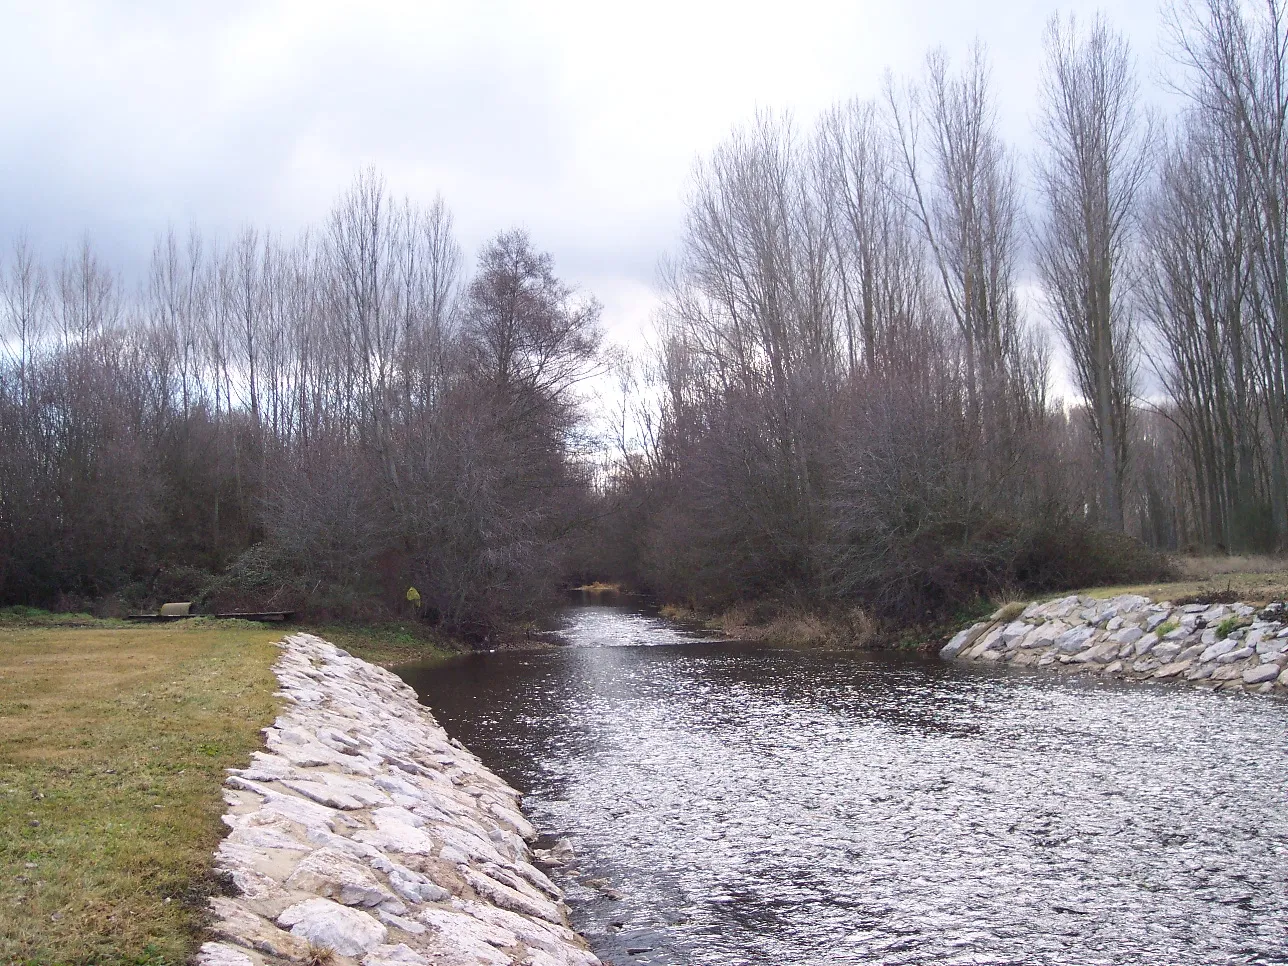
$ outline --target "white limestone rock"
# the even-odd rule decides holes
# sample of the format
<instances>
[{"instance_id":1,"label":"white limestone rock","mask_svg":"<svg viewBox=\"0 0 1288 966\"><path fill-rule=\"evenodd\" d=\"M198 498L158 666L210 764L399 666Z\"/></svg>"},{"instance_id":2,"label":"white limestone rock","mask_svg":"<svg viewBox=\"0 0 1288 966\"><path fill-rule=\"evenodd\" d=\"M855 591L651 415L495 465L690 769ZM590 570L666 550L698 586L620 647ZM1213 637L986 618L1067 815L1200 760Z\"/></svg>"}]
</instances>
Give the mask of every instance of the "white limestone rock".
<instances>
[{"instance_id":1,"label":"white limestone rock","mask_svg":"<svg viewBox=\"0 0 1288 966\"><path fill-rule=\"evenodd\" d=\"M357 807L368 807L392 804L390 798L370 782L358 780L334 773L318 772L313 775L314 780L309 782L283 781L284 785L322 804L338 808L351 808L355 806L333 804L328 798L333 797L357 802ZM308 791L294 787L298 784L308 786Z\"/></svg>"},{"instance_id":2,"label":"white limestone rock","mask_svg":"<svg viewBox=\"0 0 1288 966\"><path fill-rule=\"evenodd\" d=\"M217 849L217 866L229 874L243 899L212 898L214 942L198 955L200 966L256 966L308 959L309 944L333 950L341 961L373 966L511 966L595 966L598 962L568 926L559 891L532 863L527 841L537 833L519 811L519 794L486 769L477 757L446 736L409 688L389 672L364 663L310 634L290 635L274 668L287 706L265 736L270 753L257 753L246 768L231 770L224 787L230 836ZM976 640L1001 630L982 625L966 636Z\"/></svg>"},{"instance_id":3,"label":"white limestone rock","mask_svg":"<svg viewBox=\"0 0 1288 966\"><path fill-rule=\"evenodd\" d=\"M226 837L229 843L249 846L263 850L278 849L306 853L311 851L311 846L297 839L282 828L271 825L245 825L234 830Z\"/></svg>"},{"instance_id":4,"label":"white limestone rock","mask_svg":"<svg viewBox=\"0 0 1288 966\"><path fill-rule=\"evenodd\" d=\"M342 956L360 956L383 942L389 933L387 927L369 914L340 904L329 899L319 897L306 900L288 908L276 919L279 925L290 929L292 935L318 946L326 946Z\"/></svg>"},{"instance_id":5,"label":"white limestone rock","mask_svg":"<svg viewBox=\"0 0 1288 966\"><path fill-rule=\"evenodd\" d=\"M1032 648L1048 646L1061 634L1068 630L1068 626L1064 621L1056 619L1047 622L1035 628L1021 643L1022 648Z\"/></svg>"},{"instance_id":6,"label":"white limestone rock","mask_svg":"<svg viewBox=\"0 0 1288 966\"><path fill-rule=\"evenodd\" d=\"M480 895L499 907L519 913L557 923L563 921L562 913L558 906L554 903L498 881L490 876L467 867L462 870L463 879Z\"/></svg>"},{"instance_id":7,"label":"white limestone rock","mask_svg":"<svg viewBox=\"0 0 1288 966\"><path fill-rule=\"evenodd\" d=\"M1080 651L1095 635L1095 628L1083 625L1074 627L1057 638L1054 643L1056 648L1062 653L1071 654Z\"/></svg>"},{"instance_id":8,"label":"white limestone rock","mask_svg":"<svg viewBox=\"0 0 1288 966\"><path fill-rule=\"evenodd\" d=\"M377 917L385 924L413 935L419 935L426 932L427 927L402 915L378 908L376 912Z\"/></svg>"},{"instance_id":9,"label":"white limestone rock","mask_svg":"<svg viewBox=\"0 0 1288 966\"><path fill-rule=\"evenodd\" d=\"M1245 646L1236 648L1218 656L1215 661L1219 664L1230 664L1245 660L1253 656L1255 652L1252 648Z\"/></svg>"},{"instance_id":10,"label":"white limestone rock","mask_svg":"<svg viewBox=\"0 0 1288 966\"><path fill-rule=\"evenodd\" d=\"M1214 643L1203 651L1199 658L1200 662L1205 663L1212 661L1223 655L1235 650L1238 645L1232 638L1227 638Z\"/></svg>"},{"instance_id":11,"label":"white limestone rock","mask_svg":"<svg viewBox=\"0 0 1288 966\"><path fill-rule=\"evenodd\" d=\"M995 627L986 633L971 647L966 656L971 659L975 659L991 648L1000 640L1003 628Z\"/></svg>"},{"instance_id":12,"label":"white limestone rock","mask_svg":"<svg viewBox=\"0 0 1288 966\"><path fill-rule=\"evenodd\" d=\"M1002 630L1001 637L1001 642L1004 647L1008 648L1018 644L1019 641L1028 634L1031 629L1031 625L1018 620L1009 624Z\"/></svg>"},{"instance_id":13,"label":"white limestone rock","mask_svg":"<svg viewBox=\"0 0 1288 966\"><path fill-rule=\"evenodd\" d=\"M1179 660L1164 665L1158 668L1153 674L1154 678L1162 679L1176 676L1184 673L1191 667L1192 662L1188 660Z\"/></svg>"},{"instance_id":14,"label":"white limestone rock","mask_svg":"<svg viewBox=\"0 0 1288 966\"><path fill-rule=\"evenodd\" d=\"M1109 663L1116 657L1119 649L1119 644L1111 641L1095 645L1075 655L1070 659L1071 663Z\"/></svg>"},{"instance_id":15,"label":"white limestone rock","mask_svg":"<svg viewBox=\"0 0 1288 966\"><path fill-rule=\"evenodd\" d=\"M283 884L286 888L330 898L349 906L374 907L394 897L394 893L381 884L367 867L351 856L332 848L324 847L313 852L303 859Z\"/></svg>"},{"instance_id":16,"label":"white limestone rock","mask_svg":"<svg viewBox=\"0 0 1288 966\"><path fill-rule=\"evenodd\" d=\"M414 903L447 901L450 897L450 893L424 875L391 860L382 855L371 860L372 866L388 876L390 885L397 894L405 900Z\"/></svg>"},{"instance_id":17,"label":"white limestone rock","mask_svg":"<svg viewBox=\"0 0 1288 966\"><path fill-rule=\"evenodd\" d=\"M370 951L361 961L361 966L431 966L431 960L402 943L395 945L381 945Z\"/></svg>"},{"instance_id":18,"label":"white limestone rock","mask_svg":"<svg viewBox=\"0 0 1288 966\"><path fill-rule=\"evenodd\" d=\"M408 855L431 856L438 852L437 843L425 832L412 826L397 822L387 821L376 829L360 831L353 836L356 840L373 846L384 851Z\"/></svg>"},{"instance_id":19,"label":"white limestone rock","mask_svg":"<svg viewBox=\"0 0 1288 966\"><path fill-rule=\"evenodd\" d=\"M1267 655L1283 655L1288 649L1288 639L1283 639L1272 637L1263 637L1256 642L1255 647L1256 652L1263 657Z\"/></svg>"},{"instance_id":20,"label":"white limestone rock","mask_svg":"<svg viewBox=\"0 0 1288 966\"><path fill-rule=\"evenodd\" d=\"M258 966L258 959L252 959L247 953L232 946L217 942L204 942L195 958L195 966Z\"/></svg>"},{"instance_id":21,"label":"white limestone rock","mask_svg":"<svg viewBox=\"0 0 1288 966\"><path fill-rule=\"evenodd\" d=\"M1277 664L1262 664L1245 669L1242 673L1242 679L1245 684L1252 685L1275 681L1279 677L1280 669Z\"/></svg>"},{"instance_id":22,"label":"white limestone rock","mask_svg":"<svg viewBox=\"0 0 1288 966\"><path fill-rule=\"evenodd\" d=\"M289 959L300 959L307 953L307 945L305 941L278 928L237 901L226 897L213 897L210 901L210 908L215 918L210 931L234 944L273 956Z\"/></svg>"},{"instance_id":23,"label":"white limestone rock","mask_svg":"<svg viewBox=\"0 0 1288 966\"><path fill-rule=\"evenodd\" d=\"M1048 619L1060 619L1068 617L1080 606L1080 599L1075 595L1049 602L1040 609L1039 615Z\"/></svg>"},{"instance_id":24,"label":"white limestone rock","mask_svg":"<svg viewBox=\"0 0 1288 966\"><path fill-rule=\"evenodd\" d=\"M1125 627L1115 633L1111 636L1110 640L1120 645L1127 644L1132 644L1144 636L1145 632L1135 625Z\"/></svg>"},{"instance_id":25,"label":"white limestone rock","mask_svg":"<svg viewBox=\"0 0 1288 966\"><path fill-rule=\"evenodd\" d=\"M1131 653L1138 657L1143 656L1151 651L1159 642L1157 634L1151 632L1144 635L1137 640L1131 645L1132 649Z\"/></svg>"},{"instance_id":26,"label":"white limestone rock","mask_svg":"<svg viewBox=\"0 0 1288 966\"><path fill-rule=\"evenodd\" d=\"M512 966L512 959L500 950L518 945L518 937L513 933L458 911L431 907L423 910L416 917L430 928L431 937L437 940L430 951L440 957L445 966Z\"/></svg>"}]
</instances>

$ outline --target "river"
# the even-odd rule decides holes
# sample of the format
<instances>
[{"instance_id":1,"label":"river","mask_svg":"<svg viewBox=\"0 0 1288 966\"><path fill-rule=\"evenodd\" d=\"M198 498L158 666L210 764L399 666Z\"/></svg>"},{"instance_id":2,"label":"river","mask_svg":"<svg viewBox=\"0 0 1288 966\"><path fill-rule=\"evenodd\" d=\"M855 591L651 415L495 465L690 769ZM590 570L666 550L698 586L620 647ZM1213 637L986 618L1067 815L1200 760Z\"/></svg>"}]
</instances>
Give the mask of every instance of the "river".
<instances>
[{"instance_id":1,"label":"river","mask_svg":"<svg viewBox=\"0 0 1288 966\"><path fill-rule=\"evenodd\" d=\"M566 840L576 858L554 875L567 892L575 923L606 963L807 966L814 964L1148 964L1288 963L1288 702L1172 686L1149 687L1061 681L1050 675L952 665L931 658L798 651L710 641L624 602L569 608L562 627L567 646L545 652L477 654L437 667L399 669L446 728L525 794L526 812L543 833Z\"/></svg>"}]
</instances>

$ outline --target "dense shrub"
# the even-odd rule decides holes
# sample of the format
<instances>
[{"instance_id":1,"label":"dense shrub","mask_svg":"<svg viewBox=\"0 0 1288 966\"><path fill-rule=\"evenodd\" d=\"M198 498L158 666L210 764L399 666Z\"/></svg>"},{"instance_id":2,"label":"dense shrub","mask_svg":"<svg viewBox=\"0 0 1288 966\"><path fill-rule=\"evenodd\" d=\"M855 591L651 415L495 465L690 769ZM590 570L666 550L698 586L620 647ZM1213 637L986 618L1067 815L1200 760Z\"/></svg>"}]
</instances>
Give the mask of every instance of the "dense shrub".
<instances>
[{"instance_id":1,"label":"dense shrub","mask_svg":"<svg viewBox=\"0 0 1288 966\"><path fill-rule=\"evenodd\" d=\"M483 247L475 274L466 280L447 208L394 202L375 173L365 170L337 203L323 227L291 243L249 229L223 248L167 236L155 248L146 288L130 294L88 246L49 270L20 239L0 268L0 602L74 608L109 598L117 610L198 597L207 610L309 609L321 616L406 616L408 586L420 590L423 617L475 635L549 607L563 568L564 551L581 518L588 479L577 453L584 420L576 387L597 359L599 305L571 290L521 230L500 234Z\"/></svg>"}]
</instances>

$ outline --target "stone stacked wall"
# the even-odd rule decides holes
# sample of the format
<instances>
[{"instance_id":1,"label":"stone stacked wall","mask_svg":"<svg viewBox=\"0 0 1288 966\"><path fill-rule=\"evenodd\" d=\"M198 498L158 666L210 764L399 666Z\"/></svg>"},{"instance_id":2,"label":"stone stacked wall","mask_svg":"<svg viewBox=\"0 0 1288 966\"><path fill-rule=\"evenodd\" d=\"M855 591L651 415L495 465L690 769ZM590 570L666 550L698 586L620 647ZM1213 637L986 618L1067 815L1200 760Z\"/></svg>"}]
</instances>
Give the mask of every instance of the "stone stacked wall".
<instances>
[{"instance_id":1,"label":"stone stacked wall","mask_svg":"<svg viewBox=\"0 0 1288 966\"><path fill-rule=\"evenodd\" d=\"M1002 619L1006 609L958 634L939 652L945 659L1051 669L1123 679L1185 681L1204 687L1265 693L1288 691L1288 612L1282 603L1259 608L1246 604L1231 605L1194 603L1176 606L1137 595L1125 595L1103 600L1076 596L1030 605L1013 619Z\"/></svg>"},{"instance_id":2,"label":"stone stacked wall","mask_svg":"<svg viewBox=\"0 0 1288 966\"><path fill-rule=\"evenodd\" d=\"M217 851L217 865L229 878L235 895L211 898L215 939L202 945L198 966L273 966L290 963L378 966L598 966L599 961L569 926L560 891L534 864L528 842L536 833L519 811L519 795L446 734L399 678L309 634L288 636L275 669L286 708L266 734L268 751L254 754L250 767L233 771L224 787L230 833Z\"/></svg>"}]
</instances>

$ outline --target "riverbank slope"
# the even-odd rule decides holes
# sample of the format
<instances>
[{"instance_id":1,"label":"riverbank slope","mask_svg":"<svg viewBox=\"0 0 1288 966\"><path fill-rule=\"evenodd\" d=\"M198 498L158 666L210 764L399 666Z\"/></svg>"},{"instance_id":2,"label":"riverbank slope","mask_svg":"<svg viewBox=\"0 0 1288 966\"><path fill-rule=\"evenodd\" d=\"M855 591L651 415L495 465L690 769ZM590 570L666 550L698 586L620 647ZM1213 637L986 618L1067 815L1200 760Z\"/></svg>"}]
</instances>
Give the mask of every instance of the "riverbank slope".
<instances>
[{"instance_id":1,"label":"riverbank slope","mask_svg":"<svg viewBox=\"0 0 1288 966\"><path fill-rule=\"evenodd\" d=\"M1213 689L1284 693L1288 688L1288 609L1279 601L1259 607L1249 603L1185 602L1156 601L1139 594L1123 594L1106 598L1072 595L1051 601L1003 607L987 619L958 632L939 652L943 659L1049 669L1059 672L1123 679L1184 681Z\"/></svg>"},{"instance_id":2,"label":"riverbank slope","mask_svg":"<svg viewBox=\"0 0 1288 966\"><path fill-rule=\"evenodd\" d=\"M218 850L218 865L231 879L237 895L212 897L216 939L204 945L198 962L206 966L262 966L311 961L368 966L596 966L599 961L569 927L561 893L535 865L528 843L536 834L519 811L519 795L444 732L401 679L308 633L288 635L274 669L286 706L266 734L268 751L254 753L250 767L232 770L225 789L230 833Z\"/></svg>"}]
</instances>

